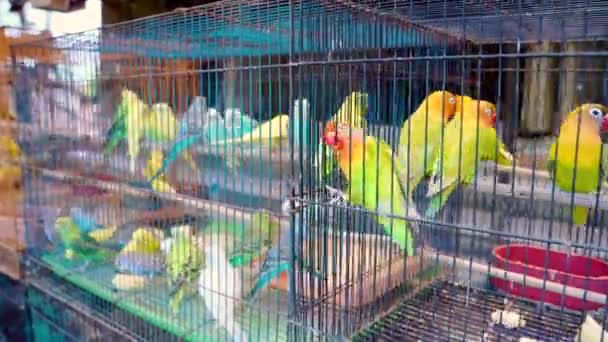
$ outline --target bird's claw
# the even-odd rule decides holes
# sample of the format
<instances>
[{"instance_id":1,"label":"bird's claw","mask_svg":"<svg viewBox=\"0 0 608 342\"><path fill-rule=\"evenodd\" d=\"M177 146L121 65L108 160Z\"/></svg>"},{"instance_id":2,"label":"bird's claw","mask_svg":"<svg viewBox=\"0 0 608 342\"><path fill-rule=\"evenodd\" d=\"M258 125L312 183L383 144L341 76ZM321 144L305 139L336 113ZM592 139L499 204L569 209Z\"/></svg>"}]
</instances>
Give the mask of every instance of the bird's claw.
<instances>
[{"instance_id":1,"label":"bird's claw","mask_svg":"<svg viewBox=\"0 0 608 342\"><path fill-rule=\"evenodd\" d=\"M327 185L325 187L330 197L330 201L328 201L332 204L338 202L342 202L346 203L348 201L348 197L347 196L344 192L340 190Z\"/></svg>"}]
</instances>

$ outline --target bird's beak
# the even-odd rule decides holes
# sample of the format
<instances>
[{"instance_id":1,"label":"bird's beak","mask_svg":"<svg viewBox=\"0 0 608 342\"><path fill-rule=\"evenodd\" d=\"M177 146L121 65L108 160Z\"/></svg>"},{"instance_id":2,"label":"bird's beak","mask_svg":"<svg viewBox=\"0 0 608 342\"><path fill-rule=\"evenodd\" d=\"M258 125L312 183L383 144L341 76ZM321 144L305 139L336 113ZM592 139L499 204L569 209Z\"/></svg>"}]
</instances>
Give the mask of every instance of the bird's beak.
<instances>
[{"instance_id":1,"label":"bird's beak","mask_svg":"<svg viewBox=\"0 0 608 342\"><path fill-rule=\"evenodd\" d=\"M496 125L497 117L496 113L493 113L492 118L492 127L495 128L496 128Z\"/></svg>"},{"instance_id":2,"label":"bird's beak","mask_svg":"<svg viewBox=\"0 0 608 342\"><path fill-rule=\"evenodd\" d=\"M337 143L337 131L335 123L329 121L326 125L323 139L324 143L330 146L335 146Z\"/></svg>"},{"instance_id":3,"label":"bird's beak","mask_svg":"<svg viewBox=\"0 0 608 342\"><path fill-rule=\"evenodd\" d=\"M328 131L330 132L326 132L324 136L324 143L330 146L335 146L337 143L337 136L336 132L332 131Z\"/></svg>"},{"instance_id":4,"label":"bird's beak","mask_svg":"<svg viewBox=\"0 0 608 342\"><path fill-rule=\"evenodd\" d=\"M603 119L601 126L601 131L604 133L608 133L608 117L607 117Z\"/></svg>"}]
</instances>

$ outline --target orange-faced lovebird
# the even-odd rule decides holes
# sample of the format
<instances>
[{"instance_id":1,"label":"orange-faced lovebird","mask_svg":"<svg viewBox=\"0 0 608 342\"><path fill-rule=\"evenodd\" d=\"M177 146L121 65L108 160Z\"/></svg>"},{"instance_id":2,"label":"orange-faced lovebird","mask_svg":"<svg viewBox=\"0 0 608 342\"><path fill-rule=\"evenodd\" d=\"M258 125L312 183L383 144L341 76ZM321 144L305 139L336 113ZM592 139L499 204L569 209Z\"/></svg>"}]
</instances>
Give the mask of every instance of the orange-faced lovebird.
<instances>
[{"instance_id":1,"label":"orange-faced lovebird","mask_svg":"<svg viewBox=\"0 0 608 342\"><path fill-rule=\"evenodd\" d=\"M446 127L444 133L444 146L443 151L438 151L433 167L432 178L428 191L427 196L432 198L430 205L425 214L428 217L432 217L444 206L452 192L456 189L459 184L472 184L476 174L476 168L481 161L492 161L497 160L498 164L509 165L513 162L513 157L506 149L504 145L497 136L494 126L496 121L496 110L494 104L486 101L473 100L469 97L457 98L458 110L462 109Z\"/></svg>"},{"instance_id":2,"label":"orange-faced lovebird","mask_svg":"<svg viewBox=\"0 0 608 342\"><path fill-rule=\"evenodd\" d=\"M456 95L446 91L435 91L427 96L412 115L405 121L401 129L398 152L398 156L401 165L406 166L398 171L400 182L410 195L423 178L431 174L436 156L440 149L442 129L453 117L456 111Z\"/></svg>"},{"instance_id":3,"label":"orange-faced lovebird","mask_svg":"<svg viewBox=\"0 0 608 342\"><path fill-rule=\"evenodd\" d=\"M349 181L348 201L356 205L361 205L370 210L379 212L376 220L383 225L384 229L409 257L414 255L413 234L406 220L401 217L406 217L406 206L404 194L396 172L399 167L393 158L390 146L384 142L373 137L365 135L362 128L353 128L346 124L340 123L336 126L333 122L329 122L326 127L323 142L331 147L340 168ZM415 212L411 216L417 217L414 208L409 208ZM398 217L390 217L386 215L393 215Z\"/></svg>"}]
</instances>

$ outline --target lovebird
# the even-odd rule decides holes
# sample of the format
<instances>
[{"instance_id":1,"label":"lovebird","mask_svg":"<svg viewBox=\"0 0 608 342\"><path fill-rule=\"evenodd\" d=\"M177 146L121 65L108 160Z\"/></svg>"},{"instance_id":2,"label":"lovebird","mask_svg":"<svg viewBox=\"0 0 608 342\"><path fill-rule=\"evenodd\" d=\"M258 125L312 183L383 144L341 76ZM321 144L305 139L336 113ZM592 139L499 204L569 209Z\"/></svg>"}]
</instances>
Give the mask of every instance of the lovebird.
<instances>
[{"instance_id":1,"label":"lovebird","mask_svg":"<svg viewBox=\"0 0 608 342\"><path fill-rule=\"evenodd\" d=\"M181 303L186 296L190 295L199 277L202 268L205 267L204 260L204 252L199 247L194 236L190 232L185 230L181 231L176 230L172 230L172 236L167 255L166 260L167 273L170 287L172 288L170 302L170 306L173 314L178 316Z\"/></svg>"},{"instance_id":2,"label":"lovebird","mask_svg":"<svg viewBox=\"0 0 608 342\"><path fill-rule=\"evenodd\" d=\"M136 162L140 149L139 142L143 135L144 121L144 117L149 111L148 105L141 101L137 94L127 89L123 89L121 93L121 101L118 106L114 116L113 124L107 134L104 149L106 155L113 151L123 139L127 139L128 150L127 153L129 157L130 165L130 171L135 173L136 167Z\"/></svg>"},{"instance_id":3,"label":"lovebird","mask_svg":"<svg viewBox=\"0 0 608 342\"><path fill-rule=\"evenodd\" d=\"M248 339L246 334L237 322L235 316L235 309L242 298L242 279L240 271L232 266L228 261L225 250L220 243L219 239L213 239L205 248L205 254L206 258L205 267L200 273L199 282L199 293L205 302L205 305L218 325L224 328L233 337L234 341L241 341L246 342Z\"/></svg>"},{"instance_id":4,"label":"lovebird","mask_svg":"<svg viewBox=\"0 0 608 342\"><path fill-rule=\"evenodd\" d=\"M401 129L398 150L398 157L400 164L406 167L397 171L402 186L408 189L408 196L411 196L416 187L423 178L431 174L436 156L441 146L441 139L442 129L453 117L456 112L456 96L448 91L435 91L427 96L412 115L405 121Z\"/></svg>"},{"instance_id":5,"label":"lovebird","mask_svg":"<svg viewBox=\"0 0 608 342\"><path fill-rule=\"evenodd\" d=\"M69 259L81 259L87 262L101 262L114 257L116 253L103 247L93 239L79 229L79 227L74 223L70 217L58 217L55 223L55 229L58 233L59 238L66 250L65 256Z\"/></svg>"},{"instance_id":6,"label":"lovebird","mask_svg":"<svg viewBox=\"0 0 608 342\"><path fill-rule=\"evenodd\" d=\"M496 108L491 102L474 100L469 97L457 98L462 104L462 112L456 114L455 118L446 125L444 135L444 146L443 151L438 151L433 166L432 177L427 194L432 199L425 215L432 218L446 203L450 195L460 183L467 184L473 183L476 175L476 167L480 161L496 161L502 165L513 165L513 157L506 149L504 144L497 135L495 128L496 116ZM498 142L498 157L496 153L496 146Z\"/></svg>"},{"instance_id":7,"label":"lovebird","mask_svg":"<svg viewBox=\"0 0 608 342\"><path fill-rule=\"evenodd\" d=\"M146 164L144 172L145 177L150 181L150 184L153 190L159 192L165 192L176 193L176 190L169 184L168 177L163 173L156 177L157 172L162 168L164 158L163 157L163 152L157 149L153 149L150 154L150 157Z\"/></svg>"},{"instance_id":8,"label":"lovebird","mask_svg":"<svg viewBox=\"0 0 608 342\"><path fill-rule=\"evenodd\" d=\"M328 121L336 124L343 123L355 128L367 128L367 123L365 116L367 115L369 107L369 99L367 93L357 92L353 92L345 98L339 109ZM322 144L323 142L321 138L318 149L316 165L321 171L320 178L318 179L324 179L331 173L334 168L335 162L334 155L330 149L326 149L325 154L325 158L326 162L325 167L322 171L321 169L323 153Z\"/></svg>"},{"instance_id":9,"label":"lovebird","mask_svg":"<svg viewBox=\"0 0 608 342\"><path fill-rule=\"evenodd\" d=\"M326 126L324 137L324 143L331 147L342 172L348 178L349 188L347 192L350 196L344 199L356 205L361 205L369 210L402 217L406 217L406 206L404 193L396 172L401 167L393 157L391 148L388 144L371 136L365 136L362 128L353 128L340 122L337 126L330 121ZM413 233L406 220L399 218L392 218L379 214L376 219L383 226L385 231L401 248L408 256L414 256ZM410 205L408 214L413 217L419 217L414 207ZM341 196L346 197L343 193Z\"/></svg>"},{"instance_id":10,"label":"lovebird","mask_svg":"<svg viewBox=\"0 0 608 342\"><path fill-rule=\"evenodd\" d=\"M550 173L554 179L555 183L561 190L579 193L596 193L600 187L605 176L606 164L608 160L608 151L604 150L602 156L602 141L599 132L608 132L608 107L598 104L583 104L568 114L564 121L560 126L559 135L549 150L547 166ZM589 207L574 206L572 216L573 224L580 227L587 223Z\"/></svg>"}]
</instances>

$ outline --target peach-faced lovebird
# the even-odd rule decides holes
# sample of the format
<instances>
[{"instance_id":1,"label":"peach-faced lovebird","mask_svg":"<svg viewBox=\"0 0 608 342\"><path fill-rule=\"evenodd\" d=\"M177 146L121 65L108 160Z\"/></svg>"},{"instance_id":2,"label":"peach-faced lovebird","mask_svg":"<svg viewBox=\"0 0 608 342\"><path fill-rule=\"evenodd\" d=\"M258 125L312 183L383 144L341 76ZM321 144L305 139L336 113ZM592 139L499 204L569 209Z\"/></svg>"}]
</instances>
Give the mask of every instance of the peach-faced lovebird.
<instances>
[{"instance_id":1,"label":"peach-faced lovebird","mask_svg":"<svg viewBox=\"0 0 608 342\"><path fill-rule=\"evenodd\" d=\"M497 159L498 164L509 165L514 161L512 155L506 150L504 145L497 136L495 128L496 114L495 106L491 102L474 100L469 97L459 98L457 100L458 111L462 105L462 113L457 113L454 119L445 127L443 152L439 151L433 167L432 178L428 191L427 196L432 197L430 205L425 214L428 218L434 216L446 203L450 195L460 183L467 184L473 183L476 175L476 168L480 161L493 161ZM498 142L498 156L496 156L497 144Z\"/></svg>"},{"instance_id":2,"label":"peach-faced lovebird","mask_svg":"<svg viewBox=\"0 0 608 342\"><path fill-rule=\"evenodd\" d=\"M403 191L395 171L400 167L393 158L390 146L384 142L371 136L365 136L362 128L353 128L346 124L340 123L336 126L333 122L329 122L326 127L323 142L332 148L341 170L348 179L349 185L347 200L356 205L361 205L370 210L379 212L377 220L396 243L398 243L408 256L414 256L413 234L406 220L401 217L406 217L406 205ZM385 215L394 215L400 217L390 217Z\"/></svg>"},{"instance_id":3,"label":"peach-faced lovebird","mask_svg":"<svg viewBox=\"0 0 608 342\"><path fill-rule=\"evenodd\" d=\"M608 156L608 152L604 151L602 156L602 143L599 131L608 132L608 107L598 104L584 104L568 114L561 126L557 140L552 144L548 156L548 168L554 178L555 183L561 190L579 193L594 193L600 188L605 172L606 160ZM573 224L580 226L586 224L589 209L585 207L574 206L572 216Z\"/></svg>"}]
</instances>

